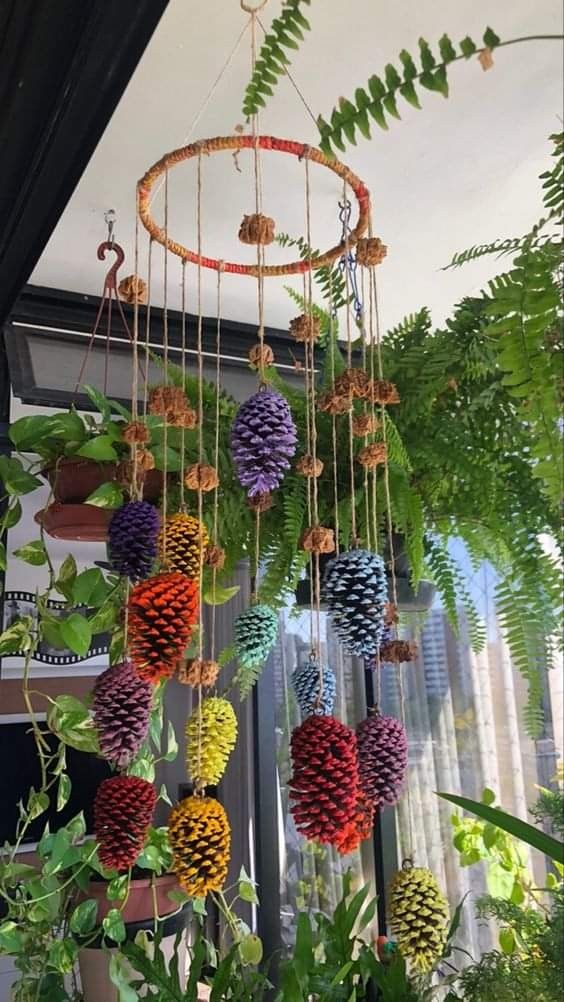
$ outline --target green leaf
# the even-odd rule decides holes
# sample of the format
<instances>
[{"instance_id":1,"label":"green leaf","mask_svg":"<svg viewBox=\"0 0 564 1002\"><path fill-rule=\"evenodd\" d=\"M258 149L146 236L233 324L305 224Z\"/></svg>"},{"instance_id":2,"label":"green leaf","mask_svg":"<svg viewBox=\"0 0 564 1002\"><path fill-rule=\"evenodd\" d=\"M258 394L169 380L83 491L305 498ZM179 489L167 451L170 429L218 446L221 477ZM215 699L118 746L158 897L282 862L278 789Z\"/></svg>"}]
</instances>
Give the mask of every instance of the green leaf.
<instances>
[{"instance_id":1,"label":"green leaf","mask_svg":"<svg viewBox=\"0 0 564 1002\"><path fill-rule=\"evenodd\" d=\"M99 435L83 444L77 451L77 455L100 461L109 461L118 459L118 455L112 443L112 437L108 435Z\"/></svg>"},{"instance_id":2,"label":"green leaf","mask_svg":"<svg viewBox=\"0 0 564 1002\"><path fill-rule=\"evenodd\" d=\"M61 811L66 805L70 797L72 785L70 778L65 772L60 774L57 792L57 811Z\"/></svg>"},{"instance_id":3,"label":"green leaf","mask_svg":"<svg viewBox=\"0 0 564 1002\"><path fill-rule=\"evenodd\" d=\"M99 568L88 568L79 574L76 578L72 587L72 601L78 605L83 605L89 607L97 607L102 605L107 597L110 590L110 587L106 581L102 572Z\"/></svg>"},{"instance_id":4,"label":"green leaf","mask_svg":"<svg viewBox=\"0 0 564 1002\"><path fill-rule=\"evenodd\" d=\"M42 481L25 470L22 464L18 459L9 457L2 455L0 458L0 481L3 481L6 492L11 495L24 495L42 486Z\"/></svg>"},{"instance_id":5,"label":"green leaf","mask_svg":"<svg viewBox=\"0 0 564 1002\"><path fill-rule=\"evenodd\" d=\"M85 384L80 388L84 391L101 415L104 421L110 420L111 414L111 407L110 402L106 396L100 391L89 385Z\"/></svg>"},{"instance_id":6,"label":"green leaf","mask_svg":"<svg viewBox=\"0 0 564 1002\"><path fill-rule=\"evenodd\" d=\"M0 953L9 954L13 955L22 952L25 940L22 933L14 921L9 920L0 923Z\"/></svg>"},{"instance_id":7,"label":"green leaf","mask_svg":"<svg viewBox=\"0 0 564 1002\"><path fill-rule=\"evenodd\" d=\"M113 900L124 901L127 895L129 886L129 874L126 873L114 878L109 882L106 893L108 899Z\"/></svg>"},{"instance_id":8,"label":"green leaf","mask_svg":"<svg viewBox=\"0 0 564 1002\"><path fill-rule=\"evenodd\" d=\"M86 935L94 929L96 924L98 905L97 901L93 900L87 900L80 903L73 911L70 918L70 927L71 931L80 936Z\"/></svg>"},{"instance_id":9,"label":"green leaf","mask_svg":"<svg viewBox=\"0 0 564 1002\"><path fill-rule=\"evenodd\" d=\"M439 41L439 49L442 60L444 63L448 63L453 60L456 59L457 55L456 51L448 35L444 34Z\"/></svg>"},{"instance_id":10,"label":"green leaf","mask_svg":"<svg viewBox=\"0 0 564 1002\"><path fill-rule=\"evenodd\" d=\"M118 990L119 1002L138 1002L139 995L136 989L129 984L132 974L131 968L127 961L119 951L112 951L110 955L109 964L109 976L112 983Z\"/></svg>"},{"instance_id":11,"label":"green leaf","mask_svg":"<svg viewBox=\"0 0 564 1002\"><path fill-rule=\"evenodd\" d=\"M481 799L481 802L489 807L495 803L496 797L495 793L489 788L484 788Z\"/></svg>"},{"instance_id":12,"label":"green leaf","mask_svg":"<svg viewBox=\"0 0 564 1002\"><path fill-rule=\"evenodd\" d=\"M548 857L564 865L564 843L560 842L537 828L523 821L496 808L465 798L438 791L437 795L476 816L492 824L505 831L548 856Z\"/></svg>"},{"instance_id":13,"label":"green leaf","mask_svg":"<svg viewBox=\"0 0 564 1002\"><path fill-rule=\"evenodd\" d=\"M97 634L103 633L111 629L117 621L119 610L116 605L107 602L99 609L98 609L94 616L89 620L93 637Z\"/></svg>"},{"instance_id":14,"label":"green leaf","mask_svg":"<svg viewBox=\"0 0 564 1002\"><path fill-rule=\"evenodd\" d=\"M489 48L493 49L500 44L500 37L488 26L483 36L484 45Z\"/></svg>"},{"instance_id":15,"label":"green leaf","mask_svg":"<svg viewBox=\"0 0 564 1002\"><path fill-rule=\"evenodd\" d=\"M471 56L477 51L477 47L473 40L472 40L470 36L466 36L466 37L462 39L460 43L459 43L462 54L467 58Z\"/></svg>"},{"instance_id":16,"label":"green leaf","mask_svg":"<svg viewBox=\"0 0 564 1002\"><path fill-rule=\"evenodd\" d=\"M239 954L243 965L259 965L263 956L263 947L261 939L254 934L250 933L242 938L238 944Z\"/></svg>"},{"instance_id":17,"label":"green leaf","mask_svg":"<svg viewBox=\"0 0 564 1002\"><path fill-rule=\"evenodd\" d=\"M155 776L155 767L152 759L142 756L140 756L131 763L127 770L127 774L131 776L135 776L146 780L151 783L154 782Z\"/></svg>"},{"instance_id":18,"label":"green leaf","mask_svg":"<svg viewBox=\"0 0 564 1002\"><path fill-rule=\"evenodd\" d=\"M60 568L59 573L55 582L55 588L66 598L70 600L72 593L72 586L77 575L77 567L75 559L72 554L68 554L64 560Z\"/></svg>"},{"instance_id":19,"label":"green leaf","mask_svg":"<svg viewBox=\"0 0 564 1002\"><path fill-rule=\"evenodd\" d=\"M238 894L244 901L256 904L258 904L258 897L253 883L248 880L240 879L238 886Z\"/></svg>"},{"instance_id":20,"label":"green leaf","mask_svg":"<svg viewBox=\"0 0 564 1002\"><path fill-rule=\"evenodd\" d=\"M96 753L98 749L97 735L93 721L86 706L73 696L67 695L59 695L55 700L49 711L47 722L50 729L55 734L66 744L79 750Z\"/></svg>"},{"instance_id":21,"label":"green leaf","mask_svg":"<svg viewBox=\"0 0 564 1002\"><path fill-rule=\"evenodd\" d=\"M164 760L170 762L176 759L178 752L178 743L176 737L174 726L169 719L167 729L167 734L166 751L164 755Z\"/></svg>"},{"instance_id":22,"label":"green leaf","mask_svg":"<svg viewBox=\"0 0 564 1002\"><path fill-rule=\"evenodd\" d=\"M413 84L411 82L407 81L400 86L399 90L404 99L414 107L421 110L421 105Z\"/></svg>"},{"instance_id":23,"label":"green leaf","mask_svg":"<svg viewBox=\"0 0 564 1002\"><path fill-rule=\"evenodd\" d=\"M104 918L102 922L102 926L105 934L116 943L122 943L126 937L126 931L124 921L121 913L117 908L112 908Z\"/></svg>"},{"instance_id":24,"label":"green leaf","mask_svg":"<svg viewBox=\"0 0 564 1002\"><path fill-rule=\"evenodd\" d=\"M30 820L34 820L46 811L49 807L50 799L47 793L43 792L36 792L33 787L32 787L29 793L26 809L29 816Z\"/></svg>"},{"instance_id":25,"label":"green leaf","mask_svg":"<svg viewBox=\"0 0 564 1002\"><path fill-rule=\"evenodd\" d=\"M430 71L435 67L436 61L432 53L428 42L424 39L420 37L419 42L421 64L424 71Z\"/></svg>"},{"instance_id":26,"label":"green leaf","mask_svg":"<svg viewBox=\"0 0 564 1002\"><path fill-rule=\"evenodd\" d=\"M115 509L120 508L123 504L123 489L116 483L111 481L102 484L91 493L86 499L85 503L99 507L109 509Z\"/></svg>"},{"instance_id":27,"label":"green leaf","mask_svg":"<svg viewBox=\"0 0 564 1002\"><path fill-rule=\"evenodd\" d=\"M403 67L403 74L405 82L410 82L418 75L417 68L411 55L407 50L403 49L398 55Z\"/></svg>"},{"instance_id":28,"label":"green leaf","mask_svg":"<svg viewBox=\"0 0 564 1002\"><path fill-rule=\"evenodd\" d=\"M5 531L16 526L21 519L22 511L22 507L20 501L13 498L6 510L2 520L2 526Z\"/></svg>"},{"instance_id":29,"label":"green leaf","mask_svg":"<svg viewBox=\"0 0 564 1002\"><path fill-rule=\"evenodd\" d=\"M92 635L90 624L86 618L78 613L72 613L69 617L61 622L60 631L62 638L70 650L80 656L85 656L88 652L91 643Z\"/></svg>"},{"instance_id":30,"label":"green leaf","mask_svg":"<svg viewBox=\"0 0 564 1002\"><path fill-rule=\"evenodd\" d=\"M499 941L502 952L506 955L511 955L517 950L514 932L511 928L506 927L499 930Z\"/></svg>"},{"instance_id":31,"label":"green leaf","mask_svg":"<svg viewBox=\"0 0 564 1002\"><path fill-rule=\"evenodd\" d=\"M230 601L234 596L238 594L240 590L240 586L222 587L216 584L215 589L211 583L209 587L205 588L203 594L203 601L209 605L223 605Z\"/></svg>"},{"instance_id":32,"label":"green leaf","mask_svg":"<svg viewBox=\"0 0 564 1002\"><path fill-rule=\"evenodd\" d=\"M23 653L30 650L33 642L31 631L33 627L33 622L31 617L22 617L22 619L16 621L0 635L0 657L15 653Z\"/></svg>"},{"instance_id":33,"label":"green leaf","mask_svg":"<svg viewBox=\"0 0 564 1002\"><path fill-rule=\"evenodd\" d=\"M48 558L43 540L39 539L24 545L13 552L16 557L29 564L35 566L40 566L46 563Z\"/></svg>"}]
</instances>

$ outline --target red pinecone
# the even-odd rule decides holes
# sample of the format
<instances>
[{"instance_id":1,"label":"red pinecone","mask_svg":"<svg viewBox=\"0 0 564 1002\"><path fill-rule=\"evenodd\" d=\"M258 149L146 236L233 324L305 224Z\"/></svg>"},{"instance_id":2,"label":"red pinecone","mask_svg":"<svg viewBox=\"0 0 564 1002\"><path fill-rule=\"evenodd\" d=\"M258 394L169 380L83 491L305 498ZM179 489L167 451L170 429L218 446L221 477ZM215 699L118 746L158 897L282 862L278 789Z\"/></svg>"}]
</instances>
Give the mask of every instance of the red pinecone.
<instances>
[{"instance_id":1,"label":"red pinecone","mask_svg":"<svg viewBox=\"0 0 564 1002\"><path fill-rule=\"evenodd\" d=\"M133 865L143 848L149 827L153 818L157 797L154 787L147 781L139 777L131 776L113 776L103 781L98 788L94 803L94 830L96 839L99 843L98 852L100 861L104 867L123 872Z\"/></svg>"},{"instance_id":2,"label":"red pinecone","mask_svg":"<svg viewBox=\"0 0 564 1002\"><path fill-rule=\"evenodd\" d=\"M398 802L405 779L408 761L407 735L402 723L395 717L374 713L358 724L357 732L359 770L361 787L366 797L375 803L392 806Z\"/></svg>"},{"instance_id":3,"label":"red pinecone","mask_svg":"<svg viewBox=\"0 0 564 1002\"><path fill-rule=\"evenodd\" d=\"M190 640L193 628L198 618L198 584L177 571L158 575L136 585L130 595L128 626L130 656L136 670L142 679L155 683L161 679L172 675Z\"/></svg>"},{"instance_id":4,"label":"red pinecone","mask_svg":"<svg viewBox=\"0 0 564 1002\"><path fill-rule=\"evenodd\" d=\"M293 773L290 783L290 791L293 802L291 808L297 830L309 839L324 843L337 844L343 830L355 817L359 783L356 738L353 730L331 716L312 715L293 731L291 742Z\"/></svg>"}]
</instances>

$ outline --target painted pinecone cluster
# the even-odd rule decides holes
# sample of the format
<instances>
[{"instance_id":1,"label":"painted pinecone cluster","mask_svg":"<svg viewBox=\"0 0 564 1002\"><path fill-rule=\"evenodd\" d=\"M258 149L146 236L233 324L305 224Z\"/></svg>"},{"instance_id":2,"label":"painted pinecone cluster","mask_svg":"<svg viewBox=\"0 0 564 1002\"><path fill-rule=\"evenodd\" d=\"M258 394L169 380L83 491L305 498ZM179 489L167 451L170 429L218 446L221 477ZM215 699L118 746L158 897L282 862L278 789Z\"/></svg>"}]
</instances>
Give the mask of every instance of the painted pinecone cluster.
<instances>
[{"instance_id":1,"label":"painted pinecone cluster","mask_svg":"<svg viewBox=\"0 0 564 1002\"><path fill-rule=\"evenodd\" d=\"M336 683L335 676L331 668L325 664L322 669L322 685L321 685L319 664L315 658L310 658L307 662L295 669L291 679L299 708L303 718L313 714L329 715L333 713L336 691Z\"/></svg>"},{"instance_id":2,"label":"painted pinecone cluster","mask_svg":"<svg viewBox=\"0 0 564 1002\"><path fill-rule=\"evenodd\" d=\"M232 454L238 478L251 498L258 494L269 493L279 486L296 450L297 434L288 403L282 395L268 388L260 390L241 405L234 421L231 437Z\"/></svg>"},{"instance_id":3,"label":"painted pinecone cluster","mask_svg":"<svg viewBox=\"0 0 564 1002\"><path fill-rule=\"evenodd\" d=\"M204 897L209 891L220 891L224 884L229 866L231 833L228 818L222 805L212 798L188 797L174 807L168 820L168 835L173 854L173 867L180 885L190 897Z\"/></svg>"},{"instance_id":4,"label":"painted pinecone cluster","mask_svg":"<svg viewBox=\"0 0 564 1002\"><path fill-rule=\"evenodd\" d=\"M365 796L376 804L392 806L398 802L405 780L408 761L408 744L405 729L399 720L391 716L374 713L358 724L356 734L357 738L360 784Z\"/></svg>"},{"instance_id":5,"label":"painted pinecone cluster","mask_svg":"<svg viewBox=\"0 0 564 1002\"><path fill-rule=\"evenodd\" d=\"M199 580L201 567L208 542L208 534L205 526L195 517L179 512L167 518L166 523L161 532L159 545L164 555L165 564L169 570L178 572L195 580Z\"/></svg>"},{"instance_id":6,"label":"painted pinecone cluster","mask_svg":"<svg viewBox=\"0 0 564 1002\"><path fill-rule=\"evenodd\" d=\"M94 721L99 737L100 752L104 758L120 769L129 765L147 735L152 696L152 688L150 684L141 680L130 662L124 661L109 668L97 678L93 692L93 711Z\"/></svg>"},{"instance_id":7,"label":"painted pinecone cluster","mask_svg":"<svg viewBox=\"0 0 564 1002\"><path fill-rule=\"evenodd\" d=\"M250 668L260 665L266 660L275 642L278 630L278 618L276 614L270 607L263 604L256 604L243 612L235 619L234 628L235 646L237 658L242 666Z\"/></svg>"},{"instance_id":8,"label":"painted pinecone cluster","mask_svg":"<svg viewBox=\"0 0 564 1002\"><path fill-rule=\"evenodd\" d=\"M136 585L131 594L129 602L129 639L130 653L135 669L142 679L154 683L172 675L189 641L198 617L198 584L177 572L172 572L159 575Z\"/></svg>"},{"instance_id":9,"label":"painted pinecone cluster","mask_svg":"<svg viewBox=\"0 0 564 1002\"><path fill-rule=\"evenodd\" d=\"M110 521L108 529L108 544L110 565L115 572L136 581L146 578L151 572L157 553L157 543L159 528L159 515L157 509L147 501L131 501L116 511Z\"/></svg>"},{"instance_id":10,"label":"painted pinecone cluster","mask_svg":"<svg viewBox=\"0 0 564 1002\"><path fill-rule=\"evenodd\" d=\"M104 867L123 872L133 865L143 848L156 806L156 792L151 783L139 777L133 776L114 776L103 781L98 788L94 803L94 831L98 846L99 859Z\"/></svg>"},{"instance_id":11,"label":"painted pinecone cluster","mask_svg":"<svg viewBox=\"0 0 564 1002\"><path fill-rule=\"evenodd\" d=\"M312 715L292 732L291 749L293 772L290 782L291 810L298 831L310 840L336 845L342 837L342 831L355 819L359 785L356 740L354 731L331 716Z\"/></svg>"},{"instance_id":12,"label":"painted pinecone cluster","mask_svg":"<svg viewBox=\"0 0 564 1002\"><path fill-rule=\"evenodd\" d=\"M355 549L345 552L331 560L327 566L322 584L322 597L329 609L336 634L346 653L366 657L376 654L384 626L384 611L387 598L387 587L384 561L380 556L364 549Z\"/></svg>"},{"instance_id":13,"label":"painted pinecone cluster","mask_svg":"<svg viewBox=\"0 0 564 1002\"><path fill-rule=\"evenodd\" d=\"M188 771L197 786L216 785L224 774L229 757L236 743L237 733L237 720L231 703L223 697L210 697L203 700L200 707L196 709L187 722L186 731L187 747L186 758Z\"/></svg>"},{"instance_id":14,"label":"painted pinecone cluster","mask_svg":"<svg viewBox=\"0 0 564 1002\"><path fill-rule=\"evenodd\" d=\"M433 874L427 868L417 868L405 863L404 868L396 874L390 885L390 896L389 900L391 928L401 953L419 973L427 973L441 953L446 940L448 917L448 905Z\"/></svg>"}]
</instances>

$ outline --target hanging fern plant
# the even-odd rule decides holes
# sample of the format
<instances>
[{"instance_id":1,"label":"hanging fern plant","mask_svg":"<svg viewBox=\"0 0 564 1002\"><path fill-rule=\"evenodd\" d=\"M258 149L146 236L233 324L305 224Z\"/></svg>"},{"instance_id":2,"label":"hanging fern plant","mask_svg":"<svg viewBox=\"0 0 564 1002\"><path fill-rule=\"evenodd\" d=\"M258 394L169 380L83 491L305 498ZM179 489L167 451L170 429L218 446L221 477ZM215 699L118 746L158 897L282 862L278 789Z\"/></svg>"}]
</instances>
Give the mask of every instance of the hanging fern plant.
<instances>
[{"instance_id":1,"label":"hanging fern plant","mask_svg":"<svg viewBox=\"0 0 564 1002\"><path fill-rule=\"evenodd\" d=\"M303 32L310 30L310 23L303 14L301 8L310 4L311 0L285 0L280 16L273 21L261 47L250 81L246 88L243 103L243 114L247 120L258 113L261 107L265 106L266 102L265 98L272 96L274 87L290 62L286 50L297 50L304 37Z\"/></svg>"}]
</instances>

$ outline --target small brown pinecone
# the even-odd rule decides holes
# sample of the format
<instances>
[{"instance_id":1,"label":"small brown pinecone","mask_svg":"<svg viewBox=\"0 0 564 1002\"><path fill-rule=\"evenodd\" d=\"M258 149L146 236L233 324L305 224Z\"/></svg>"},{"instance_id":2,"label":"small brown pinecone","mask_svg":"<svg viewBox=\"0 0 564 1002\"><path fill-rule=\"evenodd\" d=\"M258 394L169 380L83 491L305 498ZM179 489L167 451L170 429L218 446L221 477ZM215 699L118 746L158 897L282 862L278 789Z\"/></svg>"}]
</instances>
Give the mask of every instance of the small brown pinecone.
<instances>
[{"instance_id":1,"label":"small brown pinecone","mask_svg":"<svg viewBox=\"0 0 564 1002\"><path fill-rule=\"evenodd\" d=\"M136 454L137 468L145 472L155 468L155 460L153 455L149 450L143 449L138 449Z\"/></svg>"},{"instance_id":2,"label":"small brown pinecone","mask_svg":"<svg viewBox=\"0 0 564 1002\"><path fill-rule=\"evenodd\" d=\"M383 244L380 238L375 237L373 238L361 238L357 241L356 248L356 262L366 267L377 265L383 262L387 254L387 246Z\"/></svg>"},{"instance_id":3,"label":"small brown pinecone","mask_svg":"<svg viewBox=\"0 0 564 1002\"><path fill-rule=\"evenodd\" d=\"M306 454L297 461L296 471L303 476L317 478L322 474L324 466L323 462L318 458L310 454Z\"/></svg>"},{"instance_id":4,"label":"small brown pinecone","mask_svg":"<svg viewBox=\"0 0 564 1002\"><path fill-rule=\"evenodd\" d=\"M395 604L391 602L386 602L384 609L384 625L387 627L395 626L399 621L399 615L398 610Z\"/></svg>"},{"instance_id":5,"label":"small brown pinecone","mask_svg":"<svg viewBox=\"0 0 564 1002\"><path fill-rule=\"evenodd\" d=\"M364 446L359 452L357 456L358 461L364 468L371 469L378 465L386 462L387 458L387 445L383 442L376 442Z\"/></svg>"},{"instance_id":6,"label":"small brown pinecone","mask_svg":"<svg viewBox=\"0 0 564 1002\"><path fill-rule=\"evenodd\" d=\"M298 342L311 343L315 343L318 339L320 335L320 319L311 314L304 313L291 320L289 328L289 333Z\"/></svg>"},{"instance_id":7,"label":"small brown pinecone","mask_svg":"<svg viewBox=\"0 0 564 1002\"><path fill-rule=\"evenodd\" d=\"M212 660L202 660L197 658L193 658L181 663L178 670L178 678L181 683L196 688L200 686L208 688L214 685L217 679L220 669L218 663Z\"/></svg>"},{"instance_id":8,"label":"small brown pinecone","mask_svg":"<svg viewBox=\"0 0 564 1002\"><path fill-rule=\"evenodd\" d=\"M188 406L184 391L181 387L171 386L157 386L150 391L148 409L150 414L165 417L168 421L172 421L176 415L184 412Z\"/></svg>"},{"instance_id":9,"label":"small brown pinecone","mask_svg":"<svg viewBox=\"0 0 564 1002\"><path fill-rule=\"evenodd\" d=\"M118 292L119 298L129 304L146 304L148 297L148 287L146 282L138 276L134 275L130 275L121 280L118 286Z\"/></svg>"},{"instance_id":10,"label":"small brown pinecone","mask_svg":"<svg viewBox=\"0 0 564 1002\"><path fill-rule=\"evenodd\" d=\"M303 532L300 542L301 548L307 552L311 552L321 554L334 553L335 547L334 530L323 526L310 526Z\"/></svg>"},{"instance_id":11,"label":"small brown pinecone","mask_svg":"<svg viewBox=\"0 0 564 1002\"><path fill-rule=\"evenodd\" d=\"M149 428L142 421L132 421L123 426L122 432L122 440L129 444L147 444L150 440L151 437Z\"/></svg>"},{"instance_id":12,"label":"small brown pinecone","mask_svg":"<svg viewBox=\"0 0 564 1002\"><path fill-rule=\"evenodd\" d=\"M273 499L271 494L267 492L263 493L259 493L247 499L247 505L252 511L260 513L267 511L273 506Z\"/></svg>"},{"instance_id":13,"label":"small brown pinecone","mask_svg":"<svg viewBox=\"0 0 564 1002\"><path fill-rule=\"evenodd\" d=\"M187 489L194 490L199 490L203 492L208 492L215 489L219 484L219 478L215 467L205 464L199 464L197 463L192 465L187 469L184 482Z\"/></svg>"},{"instance_id":14,"label":"small brown pinecone","mask_svg":"<svg viewBox=\"0 0 564 1002\"><path fill-rule=\"evenodd\" d=\"M363 437L376 431L379 427L380 423L376 416L372 414L367 413L354 416L352 422L352 426L353 434L359 437Z\"/></svg>"},{"instance_id":15,"label":"small brown pinecone","mask_svg":"<svg viewBox=\"0 0 564 1002\"><path fill-rule=\"evenodd\" d=\"M217 545L210 545L207 548L205 553L204 562L205 564L213 569L221 570L225 564L226 556L225 550L221 547Z\"/></svg>"},{"instance_id":16,"label":"small brown pinecone","mask_svg":"<svg viewBox=\"0 0 564 1002\"><path fill-rule=\"evenodd\" d=\"M265 344L258 343L249 350L249 362L252 368L259 369L267 367L272 365L274 361L274 354L272 348Z\"/></svg>"},{"instance_id":17,"label":"small brown pinecone","mask_svg":"<svg viewBox=\"0 0 564 1002\"><path fill-rule=\"evenodd\" d=\"M400 403L400 398L396 385L386 380L373 380L368 383L366 390L366 395L371 403L384 405Z\"/></svg>"},{"instance_id":18,"label":"small brown pinecone","mask_svg":"<svg viewBox=\"0 0 564 1002\"><path fill-rule=\"evenodd\" d=\"M361 369L348 368L335 380L334 389L338 394L356 398L362 398L366 396L366 390L369 383L368 373Z\"/></svg>"},{"instance_id":19,"label":"small brown pinecone","mask_svg":"<svg viewBox=\"0 0 564 1002\"><path fill-rule=\"evenodd\" d=\"M393 663L398 664L416 660L418 653L418 646L414 641L396 640L391 640L381 645L379 652L381 662Z\"/></svg>"},{"instance_id":20,"label":"small brown pinecone","mask_svg":"<svg viewBox=\"0 0 564 1002\"><path fill-rule=\"evenodd\" d=\"M244 215L243 219L241 223L238 236L240 241L246 244L263 245L271 244L274 240L275 236L275 223L273 218L260 214L256 214Z\"/></svg>"},{"instance_id":21,"label":"small brown pinecone","mask_svg":"<svg viewBox=\"0 0 564 1002\"><path fill-rule=\"evenodd\" d=\"M171 414L170 421L169 423L174 427L190 430L196 427L198 423L198 416L196 411L188 405L185 410Z\"/></svg>"},{"instance_id":22,"label":"small brown pinecone","mask_svg":"<svg viewBox=\"0 0 564 1002\"><path fill-rule=\"evenodd\" d=\"M346 413L350 410L351 404L350 396L337 393L333 391L329 391L321 394L317 398L317 406L320 411L325 412L331 415L341 415Z\"/></svg>"}]
</instances>

